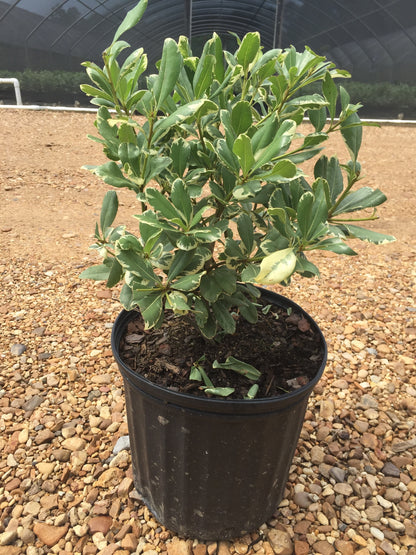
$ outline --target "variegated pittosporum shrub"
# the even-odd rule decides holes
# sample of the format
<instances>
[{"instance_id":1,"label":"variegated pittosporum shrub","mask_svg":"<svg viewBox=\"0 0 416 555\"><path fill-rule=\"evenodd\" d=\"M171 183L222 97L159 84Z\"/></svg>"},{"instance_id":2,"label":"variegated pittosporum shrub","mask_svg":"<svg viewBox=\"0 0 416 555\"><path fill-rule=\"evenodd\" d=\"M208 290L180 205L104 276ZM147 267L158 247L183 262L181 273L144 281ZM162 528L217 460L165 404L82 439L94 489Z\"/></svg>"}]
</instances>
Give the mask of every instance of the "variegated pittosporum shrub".
<instances>
[{"instance_id":1,"label":"variegated pittosporum shrub","mask_svg":"<svg viewBox=\"0 0 416 555\"><path fill-rule=\"evenodd\" d=\"M94 246L103 257L103 263L83 271L82 277L106 281L109 288L124 280L120 300L125 309L139 308L147 328L161 326L166 308L180 315L192 312L203 335L211 339L219 332L234 333L236 322L232 312L256 323L258 291L253 284L287 284L295 272L307 277L318 275L318 269L308 258L310 250L320 249L348 255L356 254L344 241L352 237L380 244L394 238L357 227L357 221L376 219L375 207L387 200L382 192L368 187L355 188L361 169L357 158L362 138L362 123L357 114L360 104L351 105L346 91L333 83L335 78L350 76L307 48L301 53L292 48L263 51L258 32L250 32L241 40L235 53L223 51L220 37L215 34L206 43L199 58L193 55L187 38L166 39L156 73L146 77L147 87L140 90L138 80L147 69L147 58L141 47L130 54L121 65L117 61L121 52L130 46L118 38L141 19L147 3L142 0L125 18L103 55L104 67L86 61L84 65L93 85L82 85L82 89L99 108L96 124L108 163L89 168L112 187L130 189L139 201L129 231L124 224L113 227L119 205L114 189L105 194ZM339 132L343 137L350 160L344 164L320 154L328 135ZM313 178L308 182L300 164L318 155ZM318 82L321 92L302 96L302 87ZM308 116L313 127L300 126Z\"/></svg>"}]
</instances>

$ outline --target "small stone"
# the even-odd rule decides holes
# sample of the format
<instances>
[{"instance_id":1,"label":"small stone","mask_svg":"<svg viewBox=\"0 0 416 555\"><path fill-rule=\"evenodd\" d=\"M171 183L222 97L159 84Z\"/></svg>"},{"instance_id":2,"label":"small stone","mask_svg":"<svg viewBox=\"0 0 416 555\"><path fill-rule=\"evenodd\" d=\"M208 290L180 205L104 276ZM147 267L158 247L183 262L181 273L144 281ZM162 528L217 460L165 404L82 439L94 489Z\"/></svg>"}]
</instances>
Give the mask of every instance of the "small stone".
<instances>
[{"instance_id":1,"label":"small stone","mask_svg":"<svg viewBox=\"0 0 416 555\"><path fill-rule=\"evenodd\" d=\"M370 532L377 540L382 541L384 540L384 533L379 529L375 527L370 527Z\"/></svg>"},{"instance_id":2,"label":"small stone","mask_svg":"<svg viewBox=\"0 0 416 555\"><path fill-rule=\"evenodd\" d=\"M329 475L337 481L335 482L343 482L345 481L346 471L337 467L332 467L329 472Z\"/></svg>"},{"instance_id":3,"label":"small stone","mask_svg":"<svg viewBox=\"0 0 416 555\"><path fill-rule=\"evenodd\" d=\"M118 467L126 465L130 460L130 455L128 451L123 450L118 453L111 461L109 465L110 468Z\"/></svg>"},{"instance_id":4,"label":"small stone","mask_svg":"<svg viewBox=\"0 0 416 555\"><path fill-rule=\"evenodd\" d=\"M43 403L44 399L44 397L37 395L35 395L32 397L22 405L22 409L27 412L30 412L34 410Z\"/></svg>"},{"instance_id":5,"label":"small stone","mask_svg":"<svg viewBox=\"0 0 416 555\"><path fill-rule=\"evenodd\" d=\"M19 478L13 478L8 482L7 482L5 486L4 486L6 491L10 492L20 487L21 481Z\"/></svg>"},{"instance_id":6,"label":"small stone","mask_svg":"<svg viewBox=\"0 0 416 555\"><path fill-rule=\"evenodd\" d=\"M40 473L44 477L46 478L54 471L55 467L55 463L51 462L52 463L45 462L41 462L37 464L37 468Z\"/></svg>"},{"instance_id":7,"label":"small stone","mask_svg":"<svg viewBox=\"0 0 416 555\"><path fill-rule=\"evenodd\" d=\"M365 395L362 395L358 404L357 405L358 408L361 408L365 410L369 408L376 409L378 409L378 403L377 401L373 396L368 394L363 394Z\"/></svg>"},{"instance_id":8,"label":"small stone","mask_svg":"<svg viewBox=\"0 0 416 555\"><path fill-rule=\"evenodd\" d=\"M316 553L322 555L333 555L335 554L335 550L334 546L329 543L328 541L324 540L319 540L313 544L313 548L315 552Z\"/></svg>"},{"instance_id":9,"label":"small stone","mask_svg":"<svg viewBox=\"0 0 416 555\"><path fill-rule=\"evenodd\" d=\"M41 508L41 504L35 501L30 501L24 505L23 515L27 515L36 516L38 515Z\"/></svg>"},{"instance_id":10,"label":"small stone","mask_svg":"<svg viewBox=\"0 0 416 555\"><path fill-rule=\"evenodd\" d=\"M374 522L379 522L382 517L384 513L383 508L379 505L373 505L368 507L365 511L366 514L368 519Z\"/></svg>"},{"instance_id":11,"label":"small stone","mask_svg":"<svg viewBox=\"0 0 416 555\"><path fill-rule=\"evenodd\" d=\"M129 493L133 486L133 481L130 477L125 477L121 482L117 489L117 493L118 497L127 497Z\"/></svg>"},{"instance_id":12,"label":"small stone","mask_svg":"<svg viewBox=\"0 0 416 555\"><path fill-rule=\"evenodd\" d=\"M96 534L94 533L101 532L104 536L107 534L111 527L113 520L110 516L98 516L96 517L92 517L88 522L89 529L91 534Z\"/></svg>"},{"instance_id":13,"label":"small stone","mask_svg":"<svg viewBox=\"0 0 416 555\"><path fill-rule=\"evenodd\" d=\"M40 522L35 522L33 527L33 531L40 541L49 547L56 545L63 536L67 533L68 529L68 525L62 526L55 526L47 524Z\"/></svg>"},{"instance_id":14,"label":"small stone","mask_svg":"<svg viewBox=\"0 0 416 555\"><path fill-rule=\"evenodd\" d=\"M17 532L16 530L12 530L10 531L6 531L0 534L0 546L7 546L13 544L17 538Z\"/></svg>"},{"instance_id":15,"label":"small stone","mask_svg":"<svg viewBox=\"0 0 416 555\"><path fill-rule=\"evenodd\" d=\"M338 551L343 555L353 555L355 550L355 547L353 543L346 540L336 540L335 542L335 546L337 550Z\"/></svg>"},{"instance_id":16,"label":"small stone","mask_svg":"<svg viewBox=\"0 0 416 555\"><path fill-rule=\"evenodd\" d=\"M309 550L310 548L308 542L299 540L295 540L294 545L294 549L295 555L309 555Z\"/></svg>"},{"instance_id":17,"label":"small stone","mask_svg":"<svg viewBox=\"0 0 416 555\"><path fill-rule=\"evenodd\" d=\"M383 467L381 471L385 476L390 476L399 478L400 476L400 469L390 461L387 461Z\"/></svg>"},{"instance_id":18,"label":"small stone","mask_svg":"<svg viewBox=\"0 0 416 555\"><path fill-rule=\"evenodd\" d=\"M397 520L392 518L388 518L388 525L394 532L403 533L405 532L405 525Z\"/></svg>"},{"instance_id":19,"label":"small stone","mask_svg":"<svg viewBox=\"0 0 416 555\"><path fill-rule=\"evenodd\" d=\"M19 444L24 444L28 441L29 437L29 432L28 428L25 428L19 432L18 439Z\"/></svg>"},{"instance_id":20,"label":"small stone","mask_svg":"<svg viewBox=\"0 0 416 555\"><path fill-rule=\"evenodd\" d=\"M105 487L114 486L118 484L124 476L124 471L118 468L109 468L102 473L95 484L95 486L101 487Z\"/></svg>"},{"instance_id":21,"label":"small stone","mask_svg":"<svg viewBox=\"0 0 416 555\"><path fill-rule=\"evenodd\" d=\"M77 437L69 437L62 442L62 447L69 450L70 451L82 451L84 450L86 446L86 442L84 439Z\"/></svg>"},{"instance_id":22,"label":"small stone","mask_svg":"<svg viewBox=\"0 0 416 555\"><path fill-rule=\"evenodd\" d=\"M70 450L61 448L52 451L52 454L57 461L62 462L68 462L70 458L71 452Z\"/></svg>"},{"instance_id":23,"label":"small stone","mask_svg":"<svg viewBox=\"0 0 416 555\"><path fill-rule=\"evenodd\" d=\"M380 543L380 547L384 552L387 555L397 555L397 551L395 550L391 544L391 543L386 540L385 540Z\"/></svg>"},{"instance_id":24,"label":"small stone","mask_svg":"<svg viewBox=\"0 0 416 555\"><path fill-rule=\"evenodd\" d=\"M311 505L312 501L308 493L304 491L299 491L294 494L293 499L294 503L296 503L299 507L307 509L310 505Z\"/></svg>"},{"instance_id":25,"label":"small stone","mask_svg":"<svg viewBox=\"0 0 416 555\"><path fill-rule=\"evenodd\" d=\"M328 419L332 417L335 411L335 405L333 400L331 399L325 399L321 401L320 406L320 415L322 419Z\"/></svg>"},{"instance_id":26,"label":"small stone","mask_svg":"<svg viewBox=\"0 0 416 555\"><path fill-rule=\"evenodd\" d=\"M268 539L275 554L278 555L292 555L294 548L292 541L288 532L278 529L271 529L268 533Z\"/></svg>"},{"instance_id":27,"label":"small stone","mask_svg":"<svg viewBox=\"0 0 416 555\"><path fill-rule=\"evenodd\" d=\"M412 480L407 484L407 488L409 492L415 495L416 495L416 480Z\"/></svg>"},{"instance_id":28,"label":"small stone","mask_svg":"<svg viewBox=\"0 0 416 555\"><path fill-rule=\"evenodd\" d=\"M128 435L126 436L121 436L117 441L113 449L113 454L117 455L120 451L130 449L130 439Z\"/></svg>"},{"instance_id":29,"label":"small stone","mask_svg":"<svg viewBox=\"0 0 416 555\"><path fill-rule=\"evenodd\" d=\"M336 483L333 487L334 491L339 494L346 496L350 496L353 492L353 488L347 483L345 482L341 482L343 483Z\"/></svg>"},{"instance_id":30,"label":"small stone","mask_svg":"<svg viewBox=\"0 0 416 555\"><path fill-rule=\"evenodd\" d=\"M26 544L33 544L36 540L35 535L31 529L23 527L21 530L18 530L18 534L20 539Z\"/></svg>"},{"instance_id":31,"label":"small stone","mask_svg":"<svg viewBox=\"0 0 416 555\"><path fill-rule=\"evenodd\" d=\"M399 503L401 500L403 495L401 491L395 488L387 488L387 489L384 495L385 499L393 503Z\"/></svg>"},{"instance_id":32,"label":"small stone","mask_svg":"<svg viewBox=\"0 0 416 555\"><path fill-rule=\"evenodd\" d=\"M416 438L413 438L415 439L404 441L399 441L401 440L392 443L391 447L393 451L393 452L398 453L412 449L416 446Z\"/></svg>"},{"instance_id":33,"label":"small stone","mask_svg":"<svg viewBox=\"0 0 416 555\"><path fill-rule=\"evenodd\" d=\"M362 435L361 440L360 440L362 445L367 448L374 450L376 449L378 445L378 441L377 436L371 433L365 432Z\"/></svg>"},{"instance_id":34,"label":"small stone","mask_svg":"<svg viewBox=\"0 0 416 555\"><path fill-rule=\"evenodd\" d=\"M376 495L376 499L380 506L384 508L385 509L389 509L392 507L392 503L380 495Z\"/></svg>"},{"instance_id":35,"label":"small stone","mask_svg":"<svg viewBox=\"0 0 416 555\"><path fill-rule=\"evenodd\" d=\"M138 540L135 535L136 534L130 533L128 533L121 541L121 547L125 549L130 553L135 552L138 544Z\"/></svg>"},{"instance_id":36,"label":"small stone","mask_svg":"<svg viewBox=\"0 0 416 555\"><path fill-rule=\"evenodd\" d=\"M341 508L341 520L347 524L356 523L360 521L361 517L360 513L355 507L346 505Z\"/></svg>"},{"instance_id":37,"label":"small stone","mask_svg":"<svg viewBox=\"0 0 416 555\"><path fill-rule=\"evenodd\" d=\"M167 550L167 555L192 555L192 542L188 540L184 540L174 539L171 543L166 544ZM226 542L219 542L218 551L218 555L226 555L224 551L228 549Z\"/></svg>"},{"instance_id":38,"label":"small stone","mask_svg":"<svg viewBox=\"0 0 416 555\"><path fill-rule=\"evenodd\" d=\"M311 458L311 462L314 464L319 464L323 462L324 460L325 455L324 451L321 447L317 446L313 446L310 452Z\"/></svg>"},{"instance_id":39,"label":"small stone","mask_svg":"<svg viewBox=\"0 0 416 555\"><path fill-rule=\"evenodd\" d=\"M55 437L55 434L48 429L43 429L37 434L34 440L37 445L41 445L42 444L51 442Z\"/></svg>"},{"instance_id":40,"label":"small stone","mask_svg":"<svg viewBox=\"0 0 416 555\"><path fill-rule=\"evenodd\" d=\"M27 347L23 344L13 344L10 349L11 354L14 356L20 356L26 351Z\"/></svg>"}]
</instances>

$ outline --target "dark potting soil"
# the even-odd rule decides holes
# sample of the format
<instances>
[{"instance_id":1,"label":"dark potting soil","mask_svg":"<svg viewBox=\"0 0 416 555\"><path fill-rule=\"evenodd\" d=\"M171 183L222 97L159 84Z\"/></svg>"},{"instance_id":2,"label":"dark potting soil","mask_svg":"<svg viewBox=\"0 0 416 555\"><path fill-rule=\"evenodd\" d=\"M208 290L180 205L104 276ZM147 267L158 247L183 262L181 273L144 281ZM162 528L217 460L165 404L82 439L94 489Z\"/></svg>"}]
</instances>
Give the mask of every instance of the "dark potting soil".
<instances>
[{"instance_id":1,"label":"dark potting soil","mask_svg":"<svg viewBox=\"0 0 416 555\"><path fill-rule=\"evenodd\" d=\"M273 305L266 315L260 310L257 324L251 324L242 318L238 318L236 332L232 335L224 334L215 340L208 340L201 335L191 315L176 317L169 311L160 329L144 330L144 324L139 313L128 325L120 344L120 356L129 367L152 382L172 390L199 396L207 396L200 383L189 379L192 366L196 363L202 366L215 387L227 387L236 389L227 399L243 399L252 385L258 383L259 389L256 398L278 396L307 384L317 374L323 359L324 351L318 332L303 315ZM213 361L224 362L230 356L250 364L259 370L262 375L258 381L253 382L231 370L212 368Z\"/></svg>"}]
</instances>

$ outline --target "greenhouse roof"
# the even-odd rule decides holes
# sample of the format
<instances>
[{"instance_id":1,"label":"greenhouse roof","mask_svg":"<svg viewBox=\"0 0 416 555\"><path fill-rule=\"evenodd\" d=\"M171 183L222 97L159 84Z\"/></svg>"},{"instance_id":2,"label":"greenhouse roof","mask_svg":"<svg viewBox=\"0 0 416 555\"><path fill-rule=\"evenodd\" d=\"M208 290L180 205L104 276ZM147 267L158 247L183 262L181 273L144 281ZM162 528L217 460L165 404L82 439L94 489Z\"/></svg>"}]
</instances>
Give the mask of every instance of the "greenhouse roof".
<instances>
[{"instance_id":1,"label":"greenhouse roof","mask_svg":"<svg viewBox=\"0 0 416 555\"><path fill-rule=\"evenodd\" d=\"M181 35L191 36L194 45L215 31L229 43L232 32L242 36L249 31L256 30L260 31L265 48L295 46L300 49L306 44L319 53L327 56L361 80L415 80L416 40L416 9L414 0L150 0L144 17L137 28L123 37L135 47L143 46L153 64L159 58L164 38L170 36L177 39ZM111 40L117 27L127 11L137 4L135 0L0 0L0 69L55 66L64 69L79 69L79 62L85 59L99 61L103 50Z\"/></svg>"}]
</instances>

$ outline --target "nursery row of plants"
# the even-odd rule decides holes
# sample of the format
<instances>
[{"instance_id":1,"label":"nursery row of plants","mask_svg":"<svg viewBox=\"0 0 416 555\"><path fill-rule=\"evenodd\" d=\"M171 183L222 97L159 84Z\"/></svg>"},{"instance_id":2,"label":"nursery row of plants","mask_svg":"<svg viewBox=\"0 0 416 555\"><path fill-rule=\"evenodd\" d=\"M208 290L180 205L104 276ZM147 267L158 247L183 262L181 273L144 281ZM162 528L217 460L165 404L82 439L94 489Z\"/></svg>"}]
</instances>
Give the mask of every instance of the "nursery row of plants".
<instances>
[{"instance_id":1,"label":"nursery row of plants","mask_svg":"<svg viewBox=\"0 0 416 555\"><path fill-rule=\"evenodd\" d=\"M85 75L83 71L76 72L27 69L19 72L0 70L0 78L14 77L18 79L20 83L24 103L57 103L61 104L79 102L83 105L89 105L89 100L80 90L80 85L85 82ZM387 82L369 83L349 81L342 84L348 92L353 103L361 102L363 106L360 112L362 117L396 118L400 113L406 119L416 119L416 86L405 83L393 83ZM14 101L14 91L10 85L0 84L0 100L7 101Z\"/></svg>"}]
</instances>

